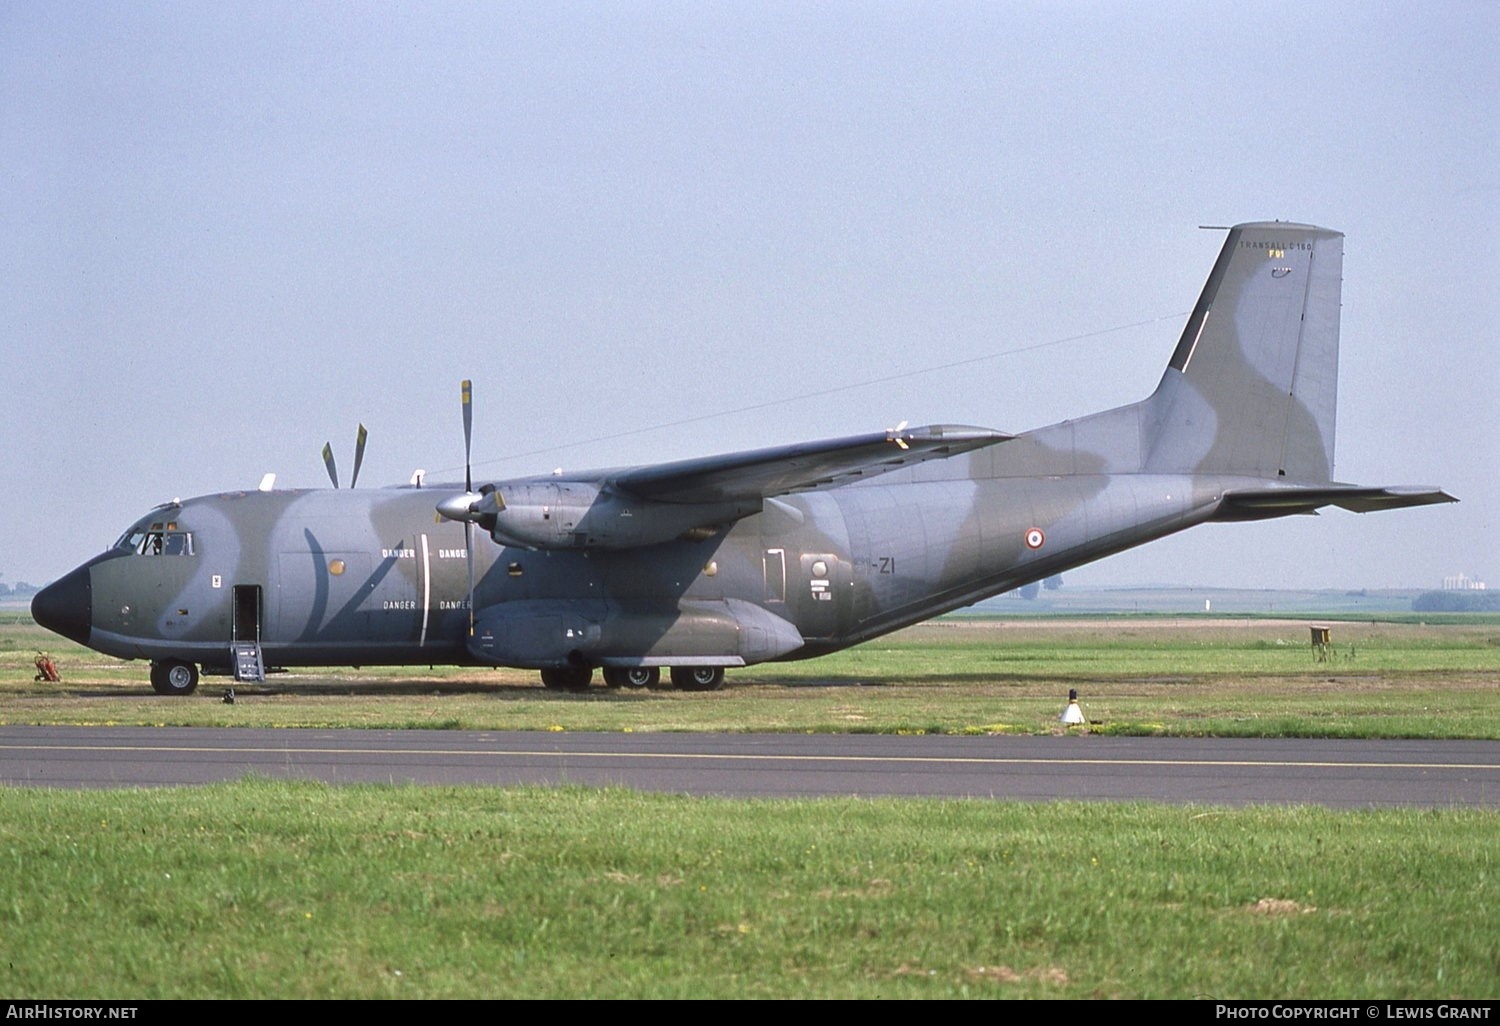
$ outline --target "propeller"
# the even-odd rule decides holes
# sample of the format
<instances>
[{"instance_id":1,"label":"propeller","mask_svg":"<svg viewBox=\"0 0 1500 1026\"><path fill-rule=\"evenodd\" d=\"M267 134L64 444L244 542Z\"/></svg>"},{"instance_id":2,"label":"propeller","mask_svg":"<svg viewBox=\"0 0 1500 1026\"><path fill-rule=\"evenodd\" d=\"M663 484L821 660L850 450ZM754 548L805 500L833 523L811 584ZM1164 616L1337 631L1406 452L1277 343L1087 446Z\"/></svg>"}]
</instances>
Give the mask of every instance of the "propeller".
<instances>
[{"instance_id":1,"label":"propeller","mask_svg":"<svg viewBox=\"0 0 1500 1026\"><path fill-rule=\"evenodd\" d=\"M450 496L437 504L437 513L446 519L463 522L465 526L465 547L468 577L468 588L469 634L473 636L474 624L474 585L473 526L478 514L478 506L484 496L473 492L471 464L472 440L472 381L465 378L461 383L461 400L465 447L465 492L460 495Z\"/></svg>"},{"instance_id":2,"label":"propeller","mask_svg":"<svg viewBox=\"0 0 1500 1026\"><path fill-rule=\"evenodd\" d=\"M472 493L471 453L472 443L472 383L470 379L464 379L461 384L461 401L465 446L465 495ZM470 637L474 632L474 590L473 521L471 516L465 520L465 550L468 579L468 597L467 602ZM472 514L473 505L469 507Z\"/></svg>"},{"instance_id":3,"label":"propeller","mask_svg":"<svg viewBox=\"0 0 1500 1026\"><path fill-rule=\"evenodd\" d=\"M466 378L461 384L461 399L465 441L465 491L461 494L451 496L437 503L437 511L445 519L473 524L478 514L478 505L485 496L474 492L472 483L471 462L472 432L472 382Z\"/></svg>"},{"instance_id":4,"label":"propeller","mask_svg":"<svg viewBox=\"0 0 1500 1026\"><path fill-rule=\"evenodd\" d=\"M364 456L368 434L366 427L361 423L358 427L353 474L350 485L351 489L355 487ZM322 452L322 457L332 484L335 489L340 488L336 464L331 443L325 443Z\"/></svg>"}]
</instances>

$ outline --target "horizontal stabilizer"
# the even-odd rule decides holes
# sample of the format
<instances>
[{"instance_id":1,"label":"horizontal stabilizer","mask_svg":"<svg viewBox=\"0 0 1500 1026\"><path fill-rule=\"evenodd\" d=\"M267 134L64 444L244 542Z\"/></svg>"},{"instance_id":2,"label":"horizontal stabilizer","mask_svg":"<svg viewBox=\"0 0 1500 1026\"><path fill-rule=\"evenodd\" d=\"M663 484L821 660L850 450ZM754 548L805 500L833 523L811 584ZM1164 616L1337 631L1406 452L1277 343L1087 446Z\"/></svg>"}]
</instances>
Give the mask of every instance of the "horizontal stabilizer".
<instances>
[{"instance_id":1,"label":"horizontal stabilizer","mask_svg":"<svg viewBox=\"0 0 1500 1026\"><path fill-rule=\"evenodd\" d=\"M1013 436L985 428L936 425L769 448L644 467L623 472L609 481L611 487L639 498L670 503L714 503L764 498L827 487L881 474L927 460L944 458L1006 441Z\"/></svg>"},{"instance_id":2,"label":"horizontal stabilizer","mask_svg":"<svg viewBox=\"0 0 1500 1026\"><path fill-rule=\"evenodd\" d=\"M1214 520L1225 521L1261 519L1289 515L1314 513L1321 507L1331 505L1359 513L1458 501L1440 489L1407 486L1387 487L1367 487L1352 485L1320 484L1306 487L1291 486L1261 489L1242 489L1226 492Z\"/></svg>"}]
</instances>

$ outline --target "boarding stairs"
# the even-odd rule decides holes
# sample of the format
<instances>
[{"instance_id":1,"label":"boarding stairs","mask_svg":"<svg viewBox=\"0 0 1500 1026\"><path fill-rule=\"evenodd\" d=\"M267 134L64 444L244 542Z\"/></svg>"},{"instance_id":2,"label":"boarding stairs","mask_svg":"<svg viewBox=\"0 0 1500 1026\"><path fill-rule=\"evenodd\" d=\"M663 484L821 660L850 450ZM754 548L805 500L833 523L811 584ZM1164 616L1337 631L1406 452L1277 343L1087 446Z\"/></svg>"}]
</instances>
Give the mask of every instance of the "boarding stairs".
<instances>
[{"instance_id":1,"label":"boarding stairs","mask_svg":"<svg viewBox=\"0 0 1500 1026\"><path fill-rule=\"evenodd\" d=\"M234 675L234 680L241 682L263 682L265 678L265 670L259 641L237 641L232 644Z\"/></svg>"}]
</instances>

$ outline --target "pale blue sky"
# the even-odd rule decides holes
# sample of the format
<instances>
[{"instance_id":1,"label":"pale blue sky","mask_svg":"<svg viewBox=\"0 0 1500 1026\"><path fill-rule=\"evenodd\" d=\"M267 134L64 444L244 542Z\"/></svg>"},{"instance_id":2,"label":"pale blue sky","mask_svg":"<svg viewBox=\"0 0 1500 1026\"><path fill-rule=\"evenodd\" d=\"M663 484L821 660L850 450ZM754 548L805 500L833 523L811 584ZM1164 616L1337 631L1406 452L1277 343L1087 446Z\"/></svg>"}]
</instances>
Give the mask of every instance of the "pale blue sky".
<instances>
[{"instance_id":1,"label":"pale blue sky","mask_svg":"<svg viewBox=\"0 0 1500 1026\"><path fill-rule=\"evenodd\" d=\"M414 468L462 477L458 380L475 379L475 459L480 477L646 462L915 423L954 422L1020 430L1141 398L1153 388L1223 238L1196 226L1275 218L1319 223L1347 233L1337 477L1366 484L1439 484L1464 500L1458 506L1206 528L1072 572L1077 583L1330 587L1436 586L1445 574L1474 573L1500 587L1495 508L1500 501L1497 211L1500 5L1493 3L592 3L574 4L0 3L0 341L10 401L0 465L0 581L43 583L88 558L156 502L254 485L270 470L284 487L325 484L319 449L332 439L346 480L358 421L372 432L362 486L405 482Z\"/></svg>"}]
</instances>

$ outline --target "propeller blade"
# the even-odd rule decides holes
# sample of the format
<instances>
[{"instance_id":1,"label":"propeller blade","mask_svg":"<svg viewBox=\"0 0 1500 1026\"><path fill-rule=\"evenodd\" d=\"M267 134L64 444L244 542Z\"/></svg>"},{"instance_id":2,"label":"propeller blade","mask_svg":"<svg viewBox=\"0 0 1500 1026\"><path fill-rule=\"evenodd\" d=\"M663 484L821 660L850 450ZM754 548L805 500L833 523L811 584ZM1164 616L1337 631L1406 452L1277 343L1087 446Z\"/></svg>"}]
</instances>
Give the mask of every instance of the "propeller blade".
<instances>
[{"instance_id":1,"label":"propeller blade","mask_svg":"<svg viewBox=\"0 0 1500 1026\"><path fill-rule=\"evenodd\" d=\"M506 504L498 488L491 485L486 485L481 488L478 500L470 509L475 515L475 522L481 522L486 515L493 516L506 509Z\"/></svg>"},{"instance_id":2,"label":"propeller blade","mask_svg":"<svg viewBox=\"0 0 1500 1026\"><path fill-rule=\"evenodd\" d=\"M468 601L467 599L469 636L472 637L474 633L474 558L472 550L474 539L473 522L465 521L465 546L468 577Z\"/></svg>"},{"instance_id":3,"label":"propeller blade","mask_svg":"<svg viewBox=\"0 0 1500 1026\"><path fill-rule=\"evenodd\" d=\"M437 512L446 519L472 523L482 496L473 493L471 459L472 443L472 382L465 378L461 383L461 405L463 420L465 444L465 489L463 494L451 496L437 503Z\"/></svg>"},{"instance_id":4,"label":"propeller blade","mask_svg":"<svg viewBox=\"0 0 1500 1026\"><path fill-rule=\"evenodd\" d=\"M473 492L471 468L472 418L472 383L470 379L464 379L461 384L461 398L465 443L465 499ZM470 502L465 520L465 548L468 578L468 596L467 601L469 625L469 636L472 637L474 632L474 559L473 548L474 540L472 514L474 505Z\"/></svg>"},{"instance_id":5,"label":"propeller blade","mask_svg":"<svg viewBox=\"0 0 1500 1026\"><path fill-rule=\"evenodd\" d=\"M358 429L354 465L350 486L352 490L356 485L366 447L367 433L365 426L361 423Z\"/></svg>"},{"instance_id":6,"label":"propeller blade","mask_svg":"<svg viewBox=\"0 0 1500 1026\"><path fill-rule=\"evenodd\" d=\"M332 484L336 490L339 486L338 476L331 443L325 443L322 452L323 460Z\"/></svg>"},{"instance_id":7,"label":"propeller blade","mask_svg":"<svg viewBox=\"0 0 1500 1026\"><path fill-rule=\"evenodd\" d=\"M464 379L461 384L461 398L465 443L465 492L472 492L471 461L472 419L472 384L470 379Z\"/></svg>"}]
</instances>

